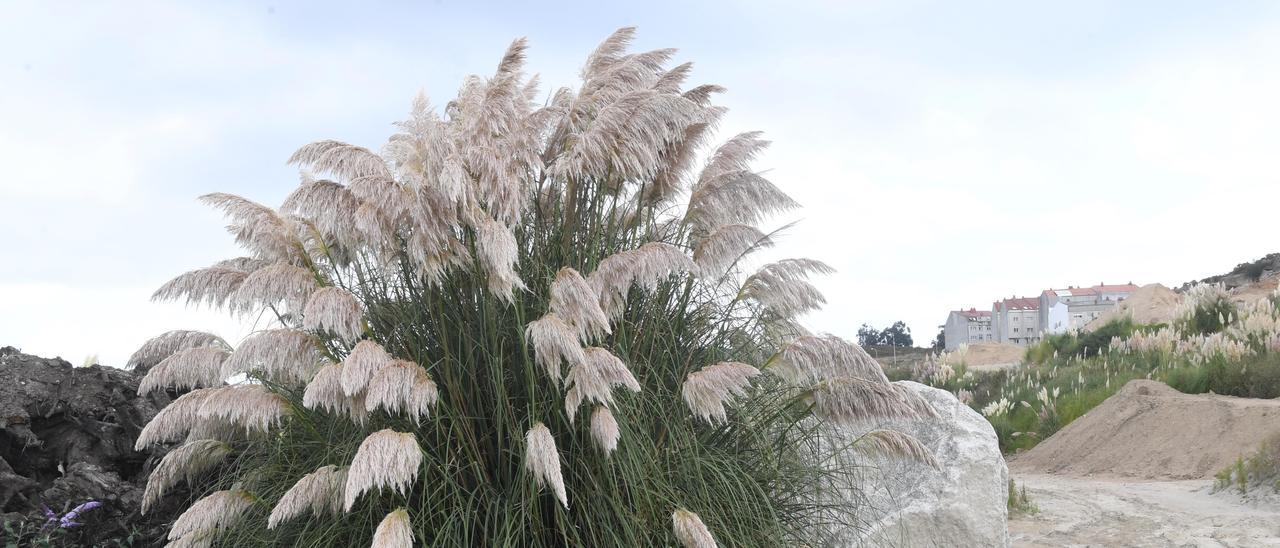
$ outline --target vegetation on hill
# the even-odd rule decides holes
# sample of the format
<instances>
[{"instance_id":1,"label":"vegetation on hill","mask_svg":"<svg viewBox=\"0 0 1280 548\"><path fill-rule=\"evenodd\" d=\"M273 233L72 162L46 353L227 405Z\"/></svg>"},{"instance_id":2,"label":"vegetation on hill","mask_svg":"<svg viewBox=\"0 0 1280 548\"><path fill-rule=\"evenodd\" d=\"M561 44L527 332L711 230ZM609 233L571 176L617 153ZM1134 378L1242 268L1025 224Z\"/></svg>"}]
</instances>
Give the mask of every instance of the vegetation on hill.
<instances>
[{"instance_id":1,"label":"vegetation on hill","mask_svg":"<svg viewBox=\"0 0 1280 548\"><path fill-rule=\"evenodd\" d=\"M1131 379L1157 379L1184 393L1212 393L1255 398L1280 398L1280 297L1275 296L1245 305L1236 305L1222 285L1207 284L1192 287L1173 324L1139 325L1126 318L1116 319L1089 333L1052 335L1027 350L1025 367L976 375L963 366L929 361L919 364L915 377L954 393L987 416L998 434L1002 449L1009 452L1030 448L1107 399Z\"/></svg>"}]
</instances>

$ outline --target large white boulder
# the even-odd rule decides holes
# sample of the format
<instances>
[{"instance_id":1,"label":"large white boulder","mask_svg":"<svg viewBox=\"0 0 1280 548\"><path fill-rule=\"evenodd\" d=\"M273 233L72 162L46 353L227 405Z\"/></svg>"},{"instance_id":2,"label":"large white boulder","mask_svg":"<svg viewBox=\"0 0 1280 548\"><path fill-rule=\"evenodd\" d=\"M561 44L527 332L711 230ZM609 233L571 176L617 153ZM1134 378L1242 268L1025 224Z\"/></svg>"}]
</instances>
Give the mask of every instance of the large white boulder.
<instances>
[{"instance_id":1,"label":"large white boulder","mask_svg":"<svg viewBox=\"0 0 1280 548\"><path fill-rule=\"evenodd\" d=\"M940 464L940 469L909 461L868 457L851 450L842 453L841 459L851 474L839 492L846 502L853 502L857 510L836 528L836 546L848 547L879 546L916 547L1006 547L1010 544L1007 528L1008 469L992 427L981 415L959 401L949 392L909 381L898 381L923 397L938 412L939 418L930 420L894 420L861 429L841 428L835 432L832 442L847 446L867 431L879 428L896 430L912 435L930 449Z\"/></svg>"}]
</instances>

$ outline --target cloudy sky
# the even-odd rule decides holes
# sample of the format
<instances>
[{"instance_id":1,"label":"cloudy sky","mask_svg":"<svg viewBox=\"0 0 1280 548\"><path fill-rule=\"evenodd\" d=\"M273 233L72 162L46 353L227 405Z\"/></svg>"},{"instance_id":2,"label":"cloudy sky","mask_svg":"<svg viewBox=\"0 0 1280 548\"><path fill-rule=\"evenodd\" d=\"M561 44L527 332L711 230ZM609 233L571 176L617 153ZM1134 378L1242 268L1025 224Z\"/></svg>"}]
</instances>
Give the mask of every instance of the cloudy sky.
<instances>
[{"instance_id":1,"label":"cloudy sky","mask_svg":"<svg viewBox=\"0 0 1280 548\"><path fill-rule=\"evenodd\" d=\"M761 129L776 143L757 165L807 207L784 221L800 220L780 247L788 254L825 259L840 271L821 282L831 303L808 320L813 328L852 337L860 324L905 320L923 343L954 307L989 307L993 299L1069 285L1124 282L1173 284L1219 272L1280 248L1275 211L1280 201L1280 5L1273 2L1072 2L1054 6L1025 2L761 2L740 4L672 2L436 2L350 6L326 4L0 2L0 308L0 344L79 363L90 354L117 366L146 338L172 328L210 328L236 342L248 329L216 314L149 302L150 292L175 274L237 254L217 214L195 203L197 195L222 190L277 205L298 181L284 160L301 144L329 137L378 148L420 88L442 104L468 73L489 74L511 38L528 36L531 68L550 87L572 84L582 61L597 42L619 26L639 26L638 48L679 47L678 59L695 61L695 79L728 87L720 103L732 108L722 133Z\"/></svg>"}]
</instances>

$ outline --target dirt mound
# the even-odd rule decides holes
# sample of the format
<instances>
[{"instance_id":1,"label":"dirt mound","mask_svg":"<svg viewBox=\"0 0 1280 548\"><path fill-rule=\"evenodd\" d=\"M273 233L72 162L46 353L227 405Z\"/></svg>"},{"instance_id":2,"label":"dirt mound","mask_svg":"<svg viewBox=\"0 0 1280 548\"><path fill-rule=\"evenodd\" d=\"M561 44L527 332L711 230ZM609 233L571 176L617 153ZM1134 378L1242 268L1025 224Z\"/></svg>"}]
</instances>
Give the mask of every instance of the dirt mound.
<instances>
[{"instance_id":1,"label":"dirt mound","mask_svg":"<svg viewBox=\"0 0 1280 548\"><path fill-rule=\"evenodd\" d=\"M1127 316L1131 317L1135 323L1144 324L1171 323L1175 316L1178 308L1184 297L1159 283L1145 285L1133 292L1129 297L1083 327L1083 331L1090 332L1114 320Z\"/></svg>"},{"instance_id":2,"label":"dirt mound","mask_svg":"<svg viewBox=\"0 0 1280 548\"><path fill-rule=\"evenodd\" d=\"M1012 366L1022 363L1026 348L1017 345L997 343L975 343L968 345L965 351L957 351L946 354L943 359L948 364L957 365L962 363L971 368L978 368L1000 366Z\"/></svg>"},{"instance_id":3,"label":"dirt mound","mask_svg":"<svg viewBox=\"0 0 1280 548\"><path fill-rule=\"evenodd\" d=\"M1280 277L1274 276L1269 277L1265 277L1255 282L1236 287L1230 290L1231 297L1233 301L1239 304L1246 304L1268 298L1276 291L1278 285L1280 285Z\"/></svg>"},{"instance_id":4,"label":"dirt mound","mask_svg":"<svg viewBox=\"0 0 1280 548\"><path fill-rule=\"evenodd\" d=\"M1183 394L1157 381L1133 380L1100 405L1030 450L1011 459L1011 468L1021 471L1086 476L1093 475L1153 479L1194 479L1209 478L1244 454L1250 453L1269 435L1280 433L1280 400L1249 399L1208 394L1196 395Z\"/></svg>"}]
</instances>

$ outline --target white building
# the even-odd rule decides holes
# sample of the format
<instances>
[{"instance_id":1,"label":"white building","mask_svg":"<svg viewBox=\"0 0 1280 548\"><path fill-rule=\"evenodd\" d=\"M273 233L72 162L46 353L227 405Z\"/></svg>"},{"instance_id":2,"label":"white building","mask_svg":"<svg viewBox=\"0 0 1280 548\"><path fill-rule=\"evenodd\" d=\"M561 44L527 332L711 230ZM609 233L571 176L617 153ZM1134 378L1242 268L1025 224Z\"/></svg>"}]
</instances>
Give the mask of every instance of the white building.
<instances>
[{"instance_id":1,"label":"white building","mask_svg":"<svg viewBox=\"0 0 1280 548\"><path fill-rule=\"evenodd\" d=\"M943 328L944 332L945 347L946 351L953 351L959 348L961 344L970 344L978 342L991 342L995 339L991 323L992 316L990 311L978 311L973 308L966 310L951 311Z\"/></svg>"},{"instance_id":2,"label":"white building","mask_svg":"<svg viewBox=\"0 0 1280 548\"><path fill-rule=\"evenodd\" d=\"M1099 284L1092 287L1087 287L1045 290L1039 297L1039 322L1044 334L1054 334L1077 330L1116 305L1139 288L1130 283L1118 285Z\"/></svg>"},{"instance_id":3,"label":"white building","mask_svg":"<svg viewBox=\"0 0 1280 548\"><path fill-rule=\"evenodd\" d=\"M1039 326L1040 312L1040 299L1023 297L1004 299L993 303L992 312L992 322L996 342L1026 346L1040 340L1040 330Z\"/></svg>"}]
</instances>

